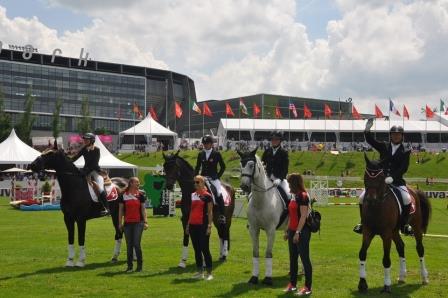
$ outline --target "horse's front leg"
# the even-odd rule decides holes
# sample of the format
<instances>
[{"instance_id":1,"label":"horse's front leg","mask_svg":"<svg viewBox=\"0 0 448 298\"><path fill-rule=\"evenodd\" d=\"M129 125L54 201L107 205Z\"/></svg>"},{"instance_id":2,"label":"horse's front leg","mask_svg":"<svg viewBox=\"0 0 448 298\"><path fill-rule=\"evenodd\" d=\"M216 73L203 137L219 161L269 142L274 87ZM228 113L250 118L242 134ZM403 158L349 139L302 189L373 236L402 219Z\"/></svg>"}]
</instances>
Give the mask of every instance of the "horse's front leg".
<instances>
[{"instance_id":1,"label":"horse's front leg","mask_svg":"<svg viewBox=\"0 0 448 298\"><path fill-rule=\"evenodd\" d=\"M253 284L257 284L258 282L259 270L259 240L260 228L254 224L250 222L249 228L249 232L251 237L253 249L253 266L252 275L248 283Z\"/></svg>"},{"instance_id":2,"label":"horse's front leg","mask_svg":"<svg viewBox=\"0 0 448 298\"><path fill-rule=\"evenodd\" d=\"M188 221L188 216L186 212L182 211L182 215L181 219L183 228L183 243L181 259L178 265L178 267L182 268L186 268L186 264L188 256L189 234L188 236L186 233L186 228Z\"/></svg>"},{"instance_id":3,"label":"horse's front leg","mask_svg":"<svg viewBox=\"0 0 448 298\"><path fill-rule=\"evenodd\" d=\"M77 263L76 261L76 266L79 267L84 267L85 265L86 254L85 249L85 238L86 224L86 220L87 219L83 218L77 220L78 236L78 243L80 252L79 253L79 257Z\"/></svg>"},{"instance_id":4,"label":"horse's front leg","mask_svg":"<svg viewBox=\"0 0 448 298\"><path fill-rule=\"evenodd\" d=\"M405 281L407 273L405 255L405 245L397 229L393 234L393 240L395 244L399 257L400 261L400 271L398 279L399 284L400 283L405 283Z\"/></svg>"},{"instance_id":5,"label":"horse's front leg","mask_svg":"<svg viewBox=\"0 0 448 298\"><path fill-rule=\"evenodd\" d=\"M358 290L361 292L366 292L368 288L368 285L366 279L366 265L367 251L373 238L373 236L369 228L365 226L363 228L363 239L361 248L359 252L359 261L360 259L359 268L359 273L360 279L358 285Z\"/></svg>"},{"instance_id":6,"label":"horse's front leg","mask_svg":"<svg viewBox=\"0 0 448 298\"><path fill-rule=\"evenodd\" d=\"M68 256L65 267L74 267L75 263L74 262L75 251L74 246L74 244L75 222L73 218L65 214L64 215L64 223L65 223L68 234Z\"/></svg>"},{"instance_id":7,"label":"horse's front leg","mask_svg":"<svg viewBox=\"0 0 448 298\"><path fill-rule=\"evenodd\" d=\"M271 285L273 284L272 277L272 261L273 253L272 253L275 240L276 231L275 226L270 229L266 230L267 240L267 245L265 255L265 277L262 283L267 285Z\"/></svg>"},{"instance_id":8,"label":"horse's front leg","mask_svg":"<svg viewBox=\"0 0 448 298\"><path fill-rule=\"evenodd\" d=\"M383 259L382 261L384 269L384 286L382 290L380 291L383 293L391 293L391 266L390 253L392 238L392 231L386 233L381 235L381 236L383 243Z\"/></svg>"},{"instance_id":9,"label":"horse's front leg","mask_svg":"<svg viewBox=\"0 0 448 298\"><path fill-rule=\"evenodd\" d=\"M123 234L119 227L119 223L118 202L116 201L112 201L109 206L112 220L114 226L115 232L115 243L114 247L113 256L111 260L111 262L116 263L118 260L118 256L120 255L122 242Z\"/></svg>"}]
</instances>

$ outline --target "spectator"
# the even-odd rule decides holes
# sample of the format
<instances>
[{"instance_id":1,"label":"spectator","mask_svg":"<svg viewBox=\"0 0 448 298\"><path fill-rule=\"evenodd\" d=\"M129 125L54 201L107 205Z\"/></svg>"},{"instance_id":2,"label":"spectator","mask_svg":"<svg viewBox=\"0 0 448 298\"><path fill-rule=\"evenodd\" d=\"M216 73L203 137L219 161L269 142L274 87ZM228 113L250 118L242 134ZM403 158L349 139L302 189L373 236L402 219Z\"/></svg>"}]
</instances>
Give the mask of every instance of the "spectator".
<instances>
[{"instance_id":1,"label":"spectator","mask_svg":"<svg viewBox=\"0 0 448 298\"><path fill-rule=\"evenodd\" d=\"M137 257L137 265L136 272L141 272L142 268L143 260L141 246L141 239L143 231L148 228L145 204L146 199L144 194L139 189L140 183L138 177L133 177L129 179L129 183L124 193L119 196L119 228L124 231L127 247L127 267L126 272L129 273L133 271L133 253L135 249L136 259ZM124 226L122 221L124 217Z\"/></svg>"}]
</instances>

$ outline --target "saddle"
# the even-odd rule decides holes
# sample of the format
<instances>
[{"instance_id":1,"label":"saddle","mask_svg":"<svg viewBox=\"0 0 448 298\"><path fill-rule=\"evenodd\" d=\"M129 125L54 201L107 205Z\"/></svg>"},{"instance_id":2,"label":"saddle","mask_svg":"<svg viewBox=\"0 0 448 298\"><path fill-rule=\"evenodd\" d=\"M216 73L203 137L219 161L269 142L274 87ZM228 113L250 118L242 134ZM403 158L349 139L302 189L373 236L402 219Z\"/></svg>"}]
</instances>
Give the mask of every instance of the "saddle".
<instances>
[{"instance_id":1,"label":"saddle","mask_svg":"<svg viewBox=\"0 0 448 298\"><path fill-rule=\"evenodd\" d=\"M399 188L393 185L389 185L389 187L395 198L397 202L399 209L399 213L401 217L402 213L402 212L404 204L402 196ZM408 191L410 195L411 199L411 206L409 215L410 214L414 214L416 209L415 206L415 199L416 195L414 191L412 189L408 188Z\"/></svg>"},{"instance_id":2,"label":"saddle","mask_svg":"<svg viewBox=\"0 0 448 298\"><path fill-rule=\"evenodd\" d=\"M283 224L286 219L288 215L288 206L290 201L290 197L286 193L281 187L277 187L276 190L277 192L280 196L282 200L283 206L283 211L280 217L279 222L276 227L277 230L282 224Z\"/></svg>"},{"instance_id":3,"label":"saddle","mask_svg":"<svg viewBox=\"0 0 448 298\"><path fill-rule=\"evenodd\" d=\"M211 179L210 178L206 178L205 181L205 185L208 191L211 195L213 200L214 205L217 205L215 197L216 198L217 196L217 190L215 186L211 183ZM221 193L223 197L224 205L225 207L230 206L231 202L231 198L230 195L225 187L221 184Z\"/></svg>"}]
</instances>

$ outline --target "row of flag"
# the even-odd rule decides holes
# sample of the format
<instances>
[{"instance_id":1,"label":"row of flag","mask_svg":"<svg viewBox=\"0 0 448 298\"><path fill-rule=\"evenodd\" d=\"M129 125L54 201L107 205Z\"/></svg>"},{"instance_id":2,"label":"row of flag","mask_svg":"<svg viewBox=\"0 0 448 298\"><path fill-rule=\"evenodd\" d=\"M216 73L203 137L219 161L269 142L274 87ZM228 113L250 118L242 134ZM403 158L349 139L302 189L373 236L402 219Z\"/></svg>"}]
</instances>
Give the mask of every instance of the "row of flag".
<instances>
[{"instance_id":1,"label":"row of flag","mask_svg":"<svg viewBox=\"0 0 448 298\"><path fill-rule=\"evenodd\" d=\"M197 113L205 116L212 117L213 113L210 107L206 102L202 103L202 109L197 102L192 102L191 107L192 110ZM402 115L394 104L392 100L389 99L389 112L398 116L409 119L410 115L406 105L403 105ZM249 116L249 111L242 99L239 100L239 111L241 115ZM427 104L425 108L421 110L426 113L426 118L433 118L438 109L431 109ZM175 104L175 114L176 118L181 118L183 114L183 110L181 104L176 101ZM229 103L225 102L225 109L226 117L235 117L235 113ZM303 110L303 118L308 119L312 118L312 113L308 106L304 103ZM294 118L298 118L299 116L298 112L294 103L290 103L288 108L290 113L292 114ZM133 111L138 119L143 119L143 114L138 105L134 103L133 107ZM253 103L252 112L254 118L258 118L261 112L261 108L255 103ZM334 114L331 108L328 104L324 104L324 117L329 118ZM361 120L362 116L358 111L354 105L352 105L352 117L356 120ZM379 107L375 103L375 109L374 113L376 118L386 118ZM440 100L440 107L439 111L445 115L448 115L448 109L443 100ZM283 117L280 106L276 106L274 113L275 118L279 119ZM154 120L158 121L158 116L152 105L148 111L150 115Z\"/></svg>"}]
</instances>

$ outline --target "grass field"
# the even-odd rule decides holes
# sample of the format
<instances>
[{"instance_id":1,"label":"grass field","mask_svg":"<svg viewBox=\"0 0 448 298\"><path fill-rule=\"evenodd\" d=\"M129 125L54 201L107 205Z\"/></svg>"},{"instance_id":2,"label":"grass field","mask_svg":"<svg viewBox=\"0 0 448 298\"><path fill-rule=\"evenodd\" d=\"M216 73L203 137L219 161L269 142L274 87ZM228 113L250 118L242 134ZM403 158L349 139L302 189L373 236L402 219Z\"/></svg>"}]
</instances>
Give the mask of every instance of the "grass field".
<instances>
[{"instance_id":1,"label":"grass field","mask_svg":"<svg viewBox=\"0 0 448 298\"><path fill-rule=\"evenodd\" d=\"M95 297L115 296L134 297L279 297L285 296L281 289L287 284L288 260L287 245L282 239L279 230L274 248L274 287L250 286L246 283L251 274L251 244L245 219L234 219L231 233L232 245L228 261L223 263L217 262L218 246L216 231L212 232L211 248L214 259L214 280L209 282L190 279L195 269L191 248L187 270L175 268L179 260L182 234L179 217L149 217L150 228L143 235L144 272L140 273L124 274L125 258L123 253L118 264L109 263L113 247L113 230L110 218L90 220L87 227L87 266L82 269L64 267L66 256L66 233L61 211L23 212L9 208L6 198L0 198L0 297L52 297L56 296ZM314 234L311 243L311 256L314 269L313 297L377 297L383 284L382 251L380 240L376 237L369 251L367 265L368 282L370 287L368 295L361 295L357 293L358 271L358 256L361 238L350 230L358 220L358 209L354 206L319 207L323 217L321 235ZM430 284L422 287L420 280L418 262L413 238L405 238L408 268L407 284L401 285L393 284L392 297L445 297L448 290L448 238L425 237L426 260L430 276ZM446 200L433 200L433 214L428 233L448 235ZM392 273L395 279L398 274L398 255L392 251ZM265 238L262 234L261 249L265 247ZM263 275L265 265L259 265Z\"/></svg>"}]
</instances>

